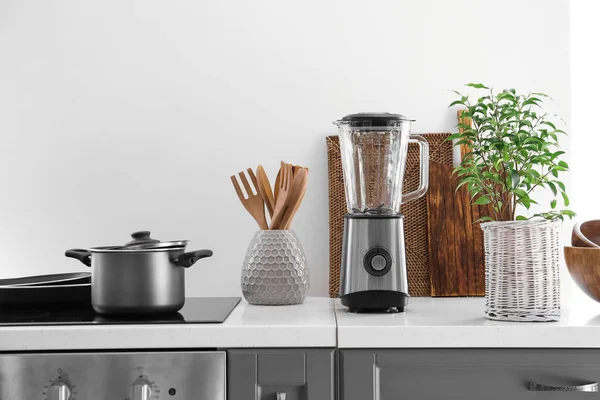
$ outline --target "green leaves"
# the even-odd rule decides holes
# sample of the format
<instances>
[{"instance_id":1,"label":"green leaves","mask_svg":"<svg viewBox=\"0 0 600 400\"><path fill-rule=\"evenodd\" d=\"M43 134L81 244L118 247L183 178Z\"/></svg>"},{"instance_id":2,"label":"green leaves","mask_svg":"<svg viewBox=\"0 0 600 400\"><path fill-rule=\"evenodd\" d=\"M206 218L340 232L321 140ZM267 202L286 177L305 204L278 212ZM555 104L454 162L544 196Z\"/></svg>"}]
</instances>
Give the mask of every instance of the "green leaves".
<instances>
[{"instance_id":1,"label":"green leaves","mask_svg":"<svg viewBox=\"0 0 600 400\"><path fill-rule=\"evenodd\" d=\"M485 205L491 203L491 200L488 198L484 196L482 196L478 198L477 199L473 204L476 205Z\"/></svg>"},{"instance_id":2,"label":"green leaves","mask_svg":"<svg viewBox=\"0 0 600 400\"><path fill-rule=\"evenodd\" d=\"M517 189L520 182L520 176L518 172L516 170L512 169L511 168L510 174L512 183L511 187L513 188L511 189Z\"/></svg>"},{"instance_id":3,"label":"green leaves","mask_svg":"<svg viewBox=\"0 0 600 400\"><path fill-rule=\"evenodd\" d=\"M559 161L558 164L558 166L565 168L567 171L569 167L568 165L565 161Z\"/></svg>"},{"instance_id":4,"label":"green leaves","mask_svg":"<svg viewBox=\"0 0 600 400\"><path fill-rule=\"evenodd\" d=\"M569 206L570 202L569 198L565 192L563 192L565 191L561 192L562 197L563 197L564 204L567 208Z\"/></svg>"},{"instance_id":5,"label":"green leaves","mask_svg":"<svg viewBox=\"0 0 600 400\"><path fill-rule=\"evenodd\" d=\"M484 85L480 83L469 83L464 86L475 88L478 89L490 89Z\"/></svg>"},{"instance_id":6,"label":"green leaves","mask_svg":"<svg viewBox=\"0 0 600 400\"><path fill-rule=\"evenodd\" d=\"M555 116L543 111L544 101L550 97L542 93L518 94L514 88L496 93L482 83L468 83L467 87L477 90L478 95L473 98L454 91L458 97L450 106L461 106L464 110L462 116L472 118L472 126L462 123L456 125L462 132L452 134L449 138L455 145L468 144L471 150L464 156L460 166L455 169L455 173L460 177L458 187L466 186L471 196L473 204L490 206L493 215L483 216L488 220L527 219L527 216L517 215L518 206L528 209L534 204L538 204L535 198L539 190L548 190L554 196L550 204L551 211L534 215L545 218L570 218L575 214L568 210L556 210L558 198L562 197L564 204L568 208L569 202L565 186L559 179L560 174L569 169L568 164L559 158L566 153L559 148L558 136L567 133L557 128Z\"/></svg>"},{"instance_id":7,"label":"green leaves","mask_svg":"<svg viewBox=\"0 0 600 400\"><path fill-rule=\"evenodd\" d=\"M558 195L557 194L557 189L553 182L546 182L546 185L550 188L553 193L554 196Z\"/></svg>"}]
</instances>

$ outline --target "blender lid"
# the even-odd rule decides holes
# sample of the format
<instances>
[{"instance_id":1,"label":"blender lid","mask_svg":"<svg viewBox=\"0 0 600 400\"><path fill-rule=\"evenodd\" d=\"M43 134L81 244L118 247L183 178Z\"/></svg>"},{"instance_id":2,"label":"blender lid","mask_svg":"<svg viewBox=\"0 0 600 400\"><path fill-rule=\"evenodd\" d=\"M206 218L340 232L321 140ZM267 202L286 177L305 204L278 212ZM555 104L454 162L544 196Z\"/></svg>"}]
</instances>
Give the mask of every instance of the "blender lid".
<instances>
[{"instance_id":1,"label":"blender lid","mask_svg":"<svg viewBox=\"0 0 600 400\"><path fill-rule=\"evenodd\" d=\"M395 126L404 121L411 122L413 121L400 114L366 112L360 113L346 115L340 120L335 123L347 123L351 126L378 127Z\"/></svg>"}]
</instances>

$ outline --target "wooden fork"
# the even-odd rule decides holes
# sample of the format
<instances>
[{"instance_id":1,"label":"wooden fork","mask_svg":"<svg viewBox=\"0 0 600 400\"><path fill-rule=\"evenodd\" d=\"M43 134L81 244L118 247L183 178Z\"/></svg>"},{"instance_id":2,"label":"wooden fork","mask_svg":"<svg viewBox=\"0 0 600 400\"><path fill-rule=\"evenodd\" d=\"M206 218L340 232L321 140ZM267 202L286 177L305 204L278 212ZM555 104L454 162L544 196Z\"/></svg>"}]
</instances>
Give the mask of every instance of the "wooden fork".
<instances>
[{"instance_id":1,"label":"wooden fork","mask_svg":"<svg viewBox=\"0 0 600 400\"><path fill-rule=\"evenodd\" d=\"M280 180L277 192L277 197L273 214L273 217L269 228L272 230L280 229L280 224L284 215L285 210L289 202L288 197L291 188L292 180L292 167L282 161L280 171Z\"/></svg>"},{"instance_id":2,"label":"wooden fork","mask_svg":"<svg viewBox=\"0 0 600 400\"><path fill-rule=\"evenodd\" d=\"M231 180L239 199L242 204L259 225L260 229L265 230L269 229L266 221L264 207L264 202L257 189L258 185L256 177L252 169L248 167L247 171L256 191L253 193L252 189L243 171L238 173L244 187L249 198L245 198L243 193L235 176L236 175L231 176Z\"/></svg>"}]
</instances>

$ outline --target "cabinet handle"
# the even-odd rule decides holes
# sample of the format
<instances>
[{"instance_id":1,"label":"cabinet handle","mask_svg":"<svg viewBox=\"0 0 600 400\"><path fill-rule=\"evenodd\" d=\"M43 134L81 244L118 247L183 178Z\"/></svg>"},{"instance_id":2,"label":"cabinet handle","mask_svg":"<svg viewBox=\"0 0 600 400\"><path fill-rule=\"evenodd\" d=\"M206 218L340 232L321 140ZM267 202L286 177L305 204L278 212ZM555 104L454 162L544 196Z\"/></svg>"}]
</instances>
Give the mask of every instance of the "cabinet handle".
<instances>
[{"instance_id":1,"label":"cabinet handle","mask_svg":"<svg viewBox=\"0 0 600 400\"><path fill-rule=\"evenodd\" d=\"M286 393L284 392L277 392L276 395L276 400L286 400Z\"/></svg>"},{"instance_id":2,"label":"cabinet handle","mask_svg":"<svg viewBox=\"0 0 600 400\"><path fill-rule=\"evenodd\" d=\"M598 388L599 386L597 382L582 385L578 385L568 386L570 385L562 386L554 386L541 384L531 381L530 380L528 390L531 391L565 391L588 392L598 392Z\"/></svg>"}]
</instances>

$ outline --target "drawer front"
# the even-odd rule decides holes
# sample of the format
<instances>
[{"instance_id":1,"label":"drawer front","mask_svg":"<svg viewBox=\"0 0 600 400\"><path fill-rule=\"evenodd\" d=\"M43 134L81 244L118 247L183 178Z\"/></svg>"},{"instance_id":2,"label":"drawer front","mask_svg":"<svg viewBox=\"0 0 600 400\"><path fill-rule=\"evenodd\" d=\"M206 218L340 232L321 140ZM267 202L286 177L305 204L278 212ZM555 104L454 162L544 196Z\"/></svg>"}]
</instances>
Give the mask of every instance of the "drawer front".
<instances>
[{"instance_id":1,"label":"drawer front","mask_svg":"<svg viewBox=\"0 0 600 400\"><path fill-rule=\"evenodd\" d=\"M335 368L334 349L241 349L227 351L228 370L227 374L228 400L333 400L335 392Z\"/></svg>"},{"instance_id":2,"label":"drawer front","mask_svg":"<svg viewBox=\"0 0 600 400\"><path fill-rule=\"evenodd\" d=\"M475 399L498 400L565 399L600 398L600 392L582 392L590 389L594 383L600 382L600 350L526 349L500 349L496 350L478 349L416 349L396 350L387 349L383 350L340 350L340 400L363 400L367 399L382 400L423 400L440 399L463 400Z\"/></svg>"}]
</instances>

